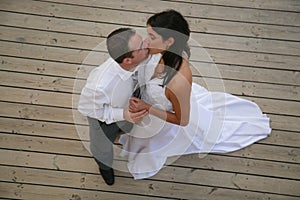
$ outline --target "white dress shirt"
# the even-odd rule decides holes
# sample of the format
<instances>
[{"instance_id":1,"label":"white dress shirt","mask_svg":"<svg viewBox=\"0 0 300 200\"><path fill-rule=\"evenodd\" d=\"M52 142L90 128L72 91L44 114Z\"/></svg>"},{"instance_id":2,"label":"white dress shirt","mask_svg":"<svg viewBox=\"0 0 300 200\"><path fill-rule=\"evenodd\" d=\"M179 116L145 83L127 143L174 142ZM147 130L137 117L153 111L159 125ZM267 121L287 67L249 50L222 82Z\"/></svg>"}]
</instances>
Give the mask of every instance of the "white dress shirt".
<instances>
[{"instance_id":1,"label":"white dress shirt","mask_svg":"<svg viewBox=\"0 0 300 200\"><path fill-rule=\"evenodd\" d=\"M79 112L85 116L97 119L108 124L119 121L125 120L123 116L123 110L127 107L129 103L129 99L132 95L134 85L133 81L132 76L139 67L143 67L153 62L157 63L157 59L152 59L157 56L149 56L148 58L136 67L135 71L127 71L122 68L118 63L111 58L108 59L102 64L91 71L87 80L86 84L83 89L81 93L78 108Z\"/></svg>"}]
</instances>

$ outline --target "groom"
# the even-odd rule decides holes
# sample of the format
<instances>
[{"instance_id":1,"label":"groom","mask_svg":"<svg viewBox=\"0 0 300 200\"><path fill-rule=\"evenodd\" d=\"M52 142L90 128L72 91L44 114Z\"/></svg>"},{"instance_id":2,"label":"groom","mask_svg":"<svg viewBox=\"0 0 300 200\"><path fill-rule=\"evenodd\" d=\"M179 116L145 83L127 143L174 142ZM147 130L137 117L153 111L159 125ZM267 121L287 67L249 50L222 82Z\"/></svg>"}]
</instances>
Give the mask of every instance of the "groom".
<instances>
[{"instance_id":1,"label":"groom","mask_svg":"<svg viewBox=\"0 0 300 200\"><path fill-rule=\"evenodd\" d=\"M114 184L114 172L112 168L113 158L113 143L120 131L127 132L132 128L133 123L139 123L147 113L145 109L136 113L129 112L128 102L133 93L134 83L132 76L137 66L145 64L148 56L148 50L144 45L143 41L140 35L135 32L135 30L127 28L121 28L110 33L106 41L108 52L110 56L104 63L92 70L82 91L80 97L78 109L80 113L87 117L89 125L90 141L90 148L94 158L99 167L99 170L106 184L110 185Z\"/></svg>"}]
</instances>

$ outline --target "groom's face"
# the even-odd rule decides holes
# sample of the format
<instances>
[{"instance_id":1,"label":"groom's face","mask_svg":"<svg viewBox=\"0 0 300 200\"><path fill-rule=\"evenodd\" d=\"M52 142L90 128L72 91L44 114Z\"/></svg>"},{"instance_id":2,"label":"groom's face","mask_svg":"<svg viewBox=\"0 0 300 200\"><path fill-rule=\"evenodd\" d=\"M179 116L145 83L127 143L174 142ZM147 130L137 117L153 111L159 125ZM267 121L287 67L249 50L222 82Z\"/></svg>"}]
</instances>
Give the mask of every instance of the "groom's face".
<instances>
[{"instance_id":1,"label":"groom's face","mask_svg":"<svg viewBox=\"0 0 300 200\"><path fill-rule=\"evenodd\" d=\"M138 34L136 33L135 35L131 37L128 44L129 48L132 52L132 63L137 65L148 57L148 49L144 42L143 43L142 37Z\"/></svg>"}]
</instances>

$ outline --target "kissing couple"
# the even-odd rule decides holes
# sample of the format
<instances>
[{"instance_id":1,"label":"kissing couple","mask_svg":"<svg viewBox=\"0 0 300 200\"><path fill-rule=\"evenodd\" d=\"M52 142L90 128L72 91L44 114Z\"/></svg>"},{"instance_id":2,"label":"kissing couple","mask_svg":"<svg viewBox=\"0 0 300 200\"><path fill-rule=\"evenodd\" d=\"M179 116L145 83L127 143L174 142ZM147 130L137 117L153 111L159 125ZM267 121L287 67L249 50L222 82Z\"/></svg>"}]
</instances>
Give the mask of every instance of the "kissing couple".
<instances>
[{"instance_id":1,"label":"kissing couple","mask_svg":"<svg viewBox=\"0 0 300 200\"><path fill-rule=\"evenodd\" d=\"M255 103L223 92L211 92L192 81L192 73L189 61L190 53L188 42L190 35L189 25L185 18L178 12L173 9L154 14L147 21L147 36L143 39L135 30L128 28L120 28L110 33L106 40L107 48L110 57L102 64L91 71L80 96L78 111L88 118L90 138L90 150L99 167L100 172L106 184L110 185L114 184L113 155L113 143L119 133L123 133L118 141L122 144L122 156L126 156L128 160L127 166L134 179L143 179L156 175L164 165L169 157L197 153L208 153L212 152L223 153L235 151L245 147L267 137L271 132L269 119Z\"/></svg>"}]
</instances>

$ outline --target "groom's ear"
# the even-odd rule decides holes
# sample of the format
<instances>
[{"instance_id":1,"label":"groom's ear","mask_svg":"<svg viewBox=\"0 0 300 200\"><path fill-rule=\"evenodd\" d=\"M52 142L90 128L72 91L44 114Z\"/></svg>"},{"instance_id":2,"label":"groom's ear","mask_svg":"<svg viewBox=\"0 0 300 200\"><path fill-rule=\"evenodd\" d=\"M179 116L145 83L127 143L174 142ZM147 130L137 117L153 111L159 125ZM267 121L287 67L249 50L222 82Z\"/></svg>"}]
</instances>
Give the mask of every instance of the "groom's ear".
<instances>
[{"instance_id":1,"label":"groom's ear","mask_svg":"<svg viewBox=\"0 0 300 200\"><path fill-rule=\"evenodd\" d=\"M132 59L130 58L124 58L123 61L124 64L128 65L132 64Z\"/></svg>"}]
</instances>

